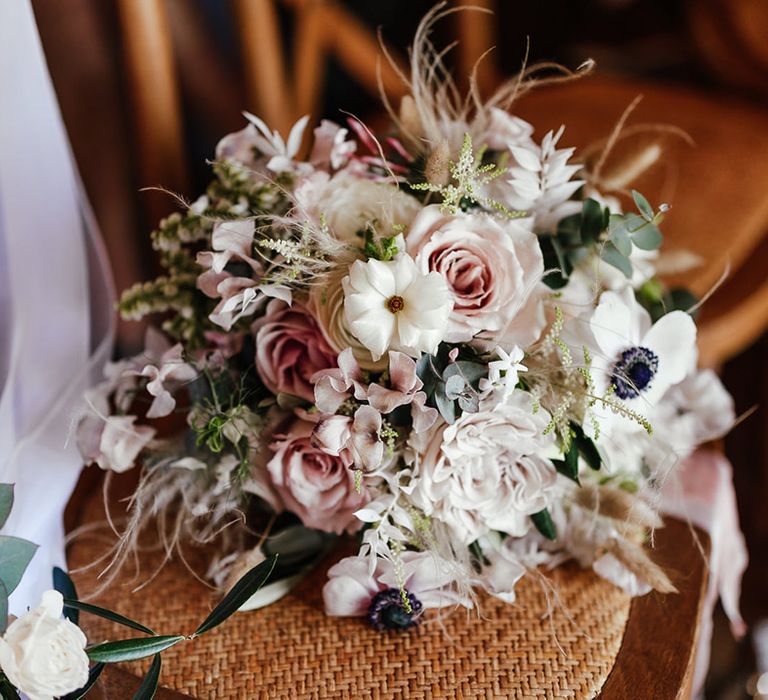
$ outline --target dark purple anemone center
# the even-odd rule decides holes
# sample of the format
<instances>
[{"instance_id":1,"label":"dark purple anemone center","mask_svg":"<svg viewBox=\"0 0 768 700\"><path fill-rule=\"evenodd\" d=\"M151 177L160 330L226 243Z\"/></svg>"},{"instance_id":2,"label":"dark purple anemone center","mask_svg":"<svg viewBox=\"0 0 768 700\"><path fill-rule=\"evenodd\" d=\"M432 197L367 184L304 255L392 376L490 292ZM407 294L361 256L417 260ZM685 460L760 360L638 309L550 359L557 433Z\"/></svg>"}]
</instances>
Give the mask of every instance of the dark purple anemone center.
<instances>
[{"instance_id":1,"label":"dark purple anemone center","mask_svg":"<svg viewBox=\"0 0 768 700\"><path fill-rule=\"evenodd\" d=\"M659 358L654 352L647 348L639 346L623 351L613 368L611 382L617 396L622 399L634 399L649 387L658 370L659 364Z\"/></svg>"},{"instance_id":2,"label":"dark purple anemone center","mask_svg":"<svg viewBox=\"0 0 768 700\"><path fill-rule=\"evenodd\" d=\"M406 605L400 590L395 588L388 588L378 593L372 600L367 615L368 622L378 631L389 630L403 631L418 624L418 614L422 609L422 604L414 595L406 590L404 592L410 607L410 612Z\"/></svg>"}]
</instances>

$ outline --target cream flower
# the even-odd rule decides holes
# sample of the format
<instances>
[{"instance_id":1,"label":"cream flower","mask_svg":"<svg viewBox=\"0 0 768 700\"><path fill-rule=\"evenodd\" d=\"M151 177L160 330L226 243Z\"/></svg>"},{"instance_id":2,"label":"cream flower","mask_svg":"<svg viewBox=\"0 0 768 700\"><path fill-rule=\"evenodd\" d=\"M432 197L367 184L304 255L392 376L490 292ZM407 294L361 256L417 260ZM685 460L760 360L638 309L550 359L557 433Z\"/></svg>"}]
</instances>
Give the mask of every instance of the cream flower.
<instances>
[{"instance_id":1,"label":"cream flower","mask_svg":"<svg viewBox=\"0 0 768 700\"><path fill-rule=\"evenodd\" d=\"M30 611L10 624L4 636L0 640L0 667L11 683L31 700L52 700L82 688L88 680L89 662L85 649L87 641L81 630L70 621L62 618L63 598L59 592L50 589L44 593L39 607Z\"/></svg>"},{"instance_id":2,"label":"cream flower","mask_svg":"<svg viewBox=\"0 0 768 700\"><path fill-rule=\"evenodd\" d=\"M420 274L413 259L403 254L396 261L386 262L372 259L365 262L358 260L351 266L349 276L343 280L345 317L351 331L371 353L375 361L389 349L397 350L417 358L423 352L434 353L445 336L448 321L453 305L445 280L438 272Z\"/></svg>"},{"instance_id":3,"label":"cream flower","mask_svg":"<svg viewBox=\"0 0 768 700\"><path fill-rule=\"evenodd\" d=\"M391 236L398 227L408 227L421 209L421 205L416 198L389 184L381 183L355 176L346 171L341 171L331 177L322 172L315 173L296 189L295 196L301 212L318 222L324 216L330 230L337 239L351 243L362 243L362 239L357 233L371 225L383 236Z\"/></svg>"},{"instance_id":4,"label":"cream flower","mask_svg":"<svg viewBox=\"0 0 768 700\"><path fill-rule=\"evenodd\" d=\"M424 512L448 524L461 542L468 544L493 529L515 536L523 536L530 528L530 516L546 508L555 497L556 471L551 462L542 456L551 450L552 437L542 435L550 417L541 409L534 414L530 394L517 390L507 403L499 404L493 409L465 415L453 424L435 431L419 462L419 480L413 497Z\"/></svg>"}]
</instances>

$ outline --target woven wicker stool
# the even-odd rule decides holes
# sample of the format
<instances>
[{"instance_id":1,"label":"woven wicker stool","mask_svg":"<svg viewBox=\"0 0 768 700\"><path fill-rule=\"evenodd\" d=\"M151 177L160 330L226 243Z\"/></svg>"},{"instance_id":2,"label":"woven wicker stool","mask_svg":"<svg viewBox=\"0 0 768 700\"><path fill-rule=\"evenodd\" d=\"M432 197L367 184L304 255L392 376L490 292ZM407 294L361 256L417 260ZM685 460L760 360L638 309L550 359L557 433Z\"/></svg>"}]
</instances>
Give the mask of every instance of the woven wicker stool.
<instances>
[{"instance_id":1,"label":"woven wicker stool","mask_svg":"<svg viewBox=\"0 0 768 700\"><path fill-rule=\"evenodd\" d=\"M404 634L375 632L359 619L326 618L322 610L321 589L333 557L278 603L257 611L237 614L216 631L165 652L161 682L166 689L157 698L335 698L374 700L389 698L623 698L663 700L687 697L699 609L705 583L704 564L687 526L672 520L659 534L655 558L668 568L681 594L670 596L651 595L634 601L590 572L567 566L549 575L559 598L550 617L545 589L534 575L517 584L518 603L509 606L490 598L482 599L482 616L462 609L437 619L429 616L417 630ZM127 573L93 601L153 627L160 634L190 632L216 602L216 597L178 561L167 563L150 583L135 593L136 584L146 580L162 561L162 553L148 551L141 556L141 575L133 581ZM132 696L144 667L135 664L108 669L99 685L103 698L123 700ZM77 539L70 549L70 568L74 570L97 559L114 535L105 528ZM130 630L83 613L80 620L91 643L130 636ZM103 518L99 492L79 508L82 523ZM97 587L98 568L73 575L83 598ZM184 555L194 570L205 571L205 552L190 548Z\"/></svg>"}]
</instances>

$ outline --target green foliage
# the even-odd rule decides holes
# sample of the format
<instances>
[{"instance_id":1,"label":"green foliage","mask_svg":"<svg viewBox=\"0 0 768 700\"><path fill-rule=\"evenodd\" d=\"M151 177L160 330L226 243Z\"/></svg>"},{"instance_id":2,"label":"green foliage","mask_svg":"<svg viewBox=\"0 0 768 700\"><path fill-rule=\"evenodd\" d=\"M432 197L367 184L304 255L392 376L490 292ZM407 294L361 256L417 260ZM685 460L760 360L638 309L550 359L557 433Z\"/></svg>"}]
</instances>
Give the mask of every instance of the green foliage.
<instances>
[{"instance_id":1,"label":"green foliage","mask_svg":"<svg viewBox=\"0 0 768 700\"><path fill-rule=\"evenodd\" d=\"M364 252L367 257L383 261L388 261L393 260L399 251L397 243L397 236L383 237L376 240L374 232L371 228L367 228L364 232Z\"/></svg>"},{"instance_id":2,"label":"green foliage","mask_svg":"<svg viewBox=\"0 0 768 700\"><path fill-rule=\"evenodd\" d=\"M157 654L177 644L185 639L185 635L163 635L157 636L136 638L107 642L90 647L86 650L90 660L107 663L116 663L133 661Z\"/></svg>"},{"instance_id":3,"label":"green foliage","mask_svg":"<svg viewBox=\"0 0 768 700\"><path fill-rule=\"evenodd\" d=\"M38 547L29 541L17 537L7 536L0 536L0 580L9 596L15 590L21 580L22 576Z\"/></svg>"},{"instance_id":4,"label":"green foliage","mask_svg":"<svg viewBox=\"0 0 768 700\"><path fill-rule=\"evenodd\" d=\"M64 600L65 611L68 609L82 611L97 616L150 635L156 635L153 630L133 620L110 610L74 599L66 598Z\"/></svg>"},{"instance_id":5,"label":"green foliage","mask_svg":"<svg viewBox=\"0 0 768 700\"><path fill-rule=\"evenodd\" d=\"M436 355L423 354L417 362L417 374L424 384L423 389L427 395L427 404L437 409L446 422L453 423L462 412L473 413L479 411L479 384L481 379L487 377L487 366L477 361L472 357L451 362L448 356L450 348L447 344L441 344Z\"/></svg>"},{"instance_id":6,"label":"green foliage","mask_svg":"<svg viewBox=\"0 0 768 700\"><path fill-rule=\"evenodd\" d=\"M92 666L89 672L89 677L86 685L70 694L64 696L59 700L79 700L87 694L95 684L105 667L104 662L100 662Z\"/></svg>"},{"instance_id":7,"label":"green foliage","mask_svg":"<svg viewBox=\"0 0 768 700\"><path fill-rule=\"evenodd\" d=\"M0 529L4 526L11 512L14 500L14 484L1 483L0 486Z\"/></svg>"},{"instance_id":8,"label":"green foliage","mask_svg":"<svg viewBox=\"0 0 768 700\"><path fill-rule=\"evenodd\" d=\"M690 290L678 287L670 289L665 288L661 282L654 278L645 283L636 293L636 299L649 313L654 323L668 312L679 310L686 312L697 304L698 298ZM697 312L691 315L696 318Z\"/></svg>"},{"instance_id":9,"label":"green foliage","mask_svg":"<svg viewBox=\"0 0 768 700\"><path fill-rule=\"evenodd\" d=\"M157 654L154 658L149 670L133 697L133 700L150 700L154 697L158 687L160 674L162 663L161 655Z\"/></svg>"},{"instance_id":10,"label":"green foliage","mask_svg":"<svg viewBox=\"0 0 768 700\"><path fill-rule=\"evenodd\" d=\"M499 168L496 163L483 163L484 147L475 152L470 134L466 132L457 162L450 162L449 171L453 182L443 185L426 182L410 184L413 190L440 194L442 198L441 210L454 215L474 206L481 206L487 209L501 213L510 218L525 216L525 212L514 212L508 209L502 204L483 194L487 185L506 172L506 168Z\"/></svg>"},{"instance_id":11,"label":"green foliage","mask_svg":"<svg viewBox=\"0 0 768 700\"><path fill-rule=\"evenodd\" d=\"M200 625L191 637L198 636L216 627L222 623L235 612L259 589L264 585L271 574L278 557L276 554L254 567L241 578Z\"/></svg>"},{"instance_id":12,"label":"green foliage","mask_svg":"<svg viewBox=\"0 0 768 700\"><path fill-rule=\"evenodd\" d=\"M61 594L65 601L65 605L63 613L65 618L69 619L74 625L79 625L79 610L75 607L66 607L66 600L75 601L79 600L76 589L73 581L65 571L58 567L54 567L53 574L53 587Z\"/></svg>"},{"instance_id":13,"label":"green foliage","mask_svg":"<svg viewBox=\"0 0 768 700\"><path fill-rule=\"evenodd\" d=\"M548 510L546 508L530 516L537 530L545 537L550 540L554 541L557 537L555 525Z\"/></svg>"}]
</instances>

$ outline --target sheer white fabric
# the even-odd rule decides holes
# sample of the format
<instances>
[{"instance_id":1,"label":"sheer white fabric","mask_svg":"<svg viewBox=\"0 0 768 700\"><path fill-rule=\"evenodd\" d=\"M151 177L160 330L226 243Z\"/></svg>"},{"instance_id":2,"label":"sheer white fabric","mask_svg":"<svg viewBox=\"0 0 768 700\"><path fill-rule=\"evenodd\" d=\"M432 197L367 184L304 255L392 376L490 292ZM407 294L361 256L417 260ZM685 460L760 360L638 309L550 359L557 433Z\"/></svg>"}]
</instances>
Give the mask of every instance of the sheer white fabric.
<instances>
[{"instance_id":1,"label":"sheer white fabric","mask_svg":"<svg viewBox=\"0 0 768 700\"><path fill-rule=\"evenodd\" d=\"M44 58L30 1L0 2L0 240L0 482L16 484L16 506L1 534L23 537L40 545L20 586L11 596L11 612L17 614L38 603L41 591L51 587L52 566L64 564L62 514L83 463L69 435L83 390L98 377L111 352L113 333L112 309L114 294L106 259L84 198Z\"/></svg>"}]
</instances>

